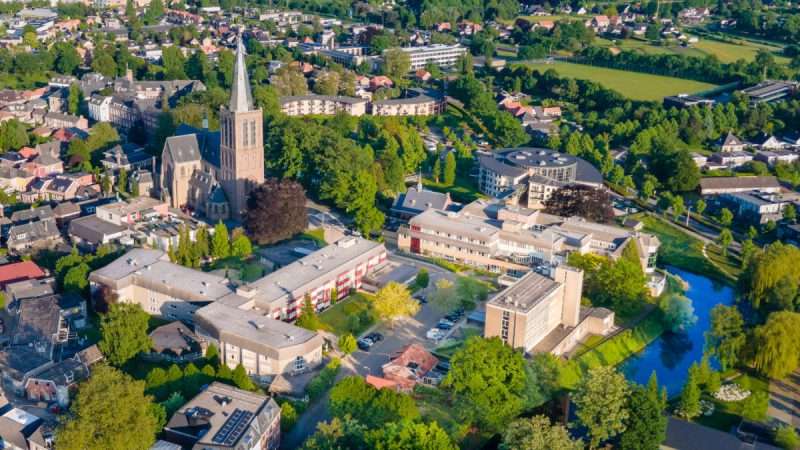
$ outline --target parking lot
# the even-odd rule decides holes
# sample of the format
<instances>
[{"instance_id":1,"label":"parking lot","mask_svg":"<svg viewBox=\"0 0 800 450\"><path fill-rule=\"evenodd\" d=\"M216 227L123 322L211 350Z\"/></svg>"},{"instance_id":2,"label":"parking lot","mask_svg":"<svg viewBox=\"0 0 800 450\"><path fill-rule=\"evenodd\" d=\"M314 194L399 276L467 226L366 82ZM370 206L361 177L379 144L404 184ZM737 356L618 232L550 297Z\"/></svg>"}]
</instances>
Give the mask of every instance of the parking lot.
<instances>
[{"instance_id":1,"label":"parking lot","mask_svg":"<svg viewBox=\"0 0 800 450\"><path fill-rule=\"evenodd\" d=\"M343 361L343 368L351 374L355 373L362 376L369 374L378 376L382 375L382 366L386 363L402 348L413 343L418 343L430 350L434 349L438 344L434 341L426 338L426 333L438 323L447 313L438 311L429 304L423 304L416 317L398 320L393 329L384 323L365 333L378 332L383 335L383 340L376 343L367 351L357 350L347 360ZM456 276L452 273L430 265L405 258L390 256L392 260L407 265L426 268L430 275L430 282L427 288L417 292L415 296L423 295L427 297L434 292L436 282L444 277L453 282Z\"/></svg>"}]
</instances>

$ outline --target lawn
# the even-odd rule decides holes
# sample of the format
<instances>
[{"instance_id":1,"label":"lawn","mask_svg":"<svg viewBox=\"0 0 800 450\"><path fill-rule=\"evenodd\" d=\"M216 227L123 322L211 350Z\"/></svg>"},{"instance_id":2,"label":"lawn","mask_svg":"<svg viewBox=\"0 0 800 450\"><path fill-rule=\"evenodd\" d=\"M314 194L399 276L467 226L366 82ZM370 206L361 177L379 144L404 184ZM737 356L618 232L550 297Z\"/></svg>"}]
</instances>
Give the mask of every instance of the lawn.
<instances>
[{"instance_id":1,"label":"lawn","mask_svg":"<svg viewBox=\"0 0 800 450\"><path fill-rule=\"evenodd\" d=\"M470 203L475 200L486 197L478 191L478 186L474 179L465 174L457 172L454 184L450 186L427 179L423 179L424 187L439 192L449 192L453 201L464 203Z\"/></svg>"},{"instance_id":2,"label":"lawn","mask_svg":"<svg viewBox=\"0 0 800 450\"><path fill-rule=\"evenodd\" d=\"M727 255L722 255L722 248L714 243L706 247L708 257L712 262L733 278L738 279L740 276L743 270L741 266L741 260L729 251Z\"/></svg>"},{"instance_id":3,"label":"lawn","mask_svg":"<svg viewBox=\"0 0 800 450\"><path fill-rule=\"evenodd\" d=\"M702 39L693 46L707 54L715 55L721 62L728 63L743 59L749 62L755 59L757 52L762 49L774 52L780 49L776 48L749 42L740 42L736 44L708 39ZM780 56L775 56L776 63L783 64L788 63L788 59Z\"/></svg>"},{"instance_id":4,"label":"lawn","mask_svg":"<svg viewBox=\"0 0 800 450\"><path fill-rule=\"evenodd\" d=\"M710 396L705 398L714 402L715 408L713 413L709 416L700 416L694 420L703 425L718 429L722 431L728 432L740 422L743 402L725 402L717 400ZM769 387L769 381L749 375L742 375L733 382L752 392L750 393L762 392L768 395Z\"/></svg>"},{"instance_id":5,"label":"lawn","mask_svg":"<svg viewBox=\"0 0 800 450\"><path fill-rule=\"evenodd\" d=\"M358 292L347 297L319 314L319 318L329 329L332 332L338 336L349 333L357 337L375 323L377 319L371 308L371 295L364 293Z\"/></svg>"},{"instance_id":6,"label":"lawn","mask_svg":"<svg viewBox=\"0 0 800 450\"><path fill-rule=\"evenodd\" d=\"M635 100L660 101L666 96L682 93L692 93L704 91L714 88L713 84L691 80L615 69L563 62L559 61L551 63L525 63L528 65L543 72L549 69L554 69L561 76L594 81L627 97Z\"/></svg>"},{"instance_id":7,"label":"lawn","mask_svg":"<svg viewBox=\"0 0 800 450\"><path fill-rule=\"evenodd\" d=\"M634 328L626 330L598 345L592 349L569 361L565 364L559 374L559 383L562 387L573 390L584 373L593 368L601 366L615 366L643 349L664 332L664 328L659 310L655 309Z\"/></svg>"},{"instance_id":8,"label":"lawn","mask_svg":"<svg viewBox=\"0 0 800 450\"><path fill-rule=\"evenodd\" d=\"M731 279L720 271L711 261L704 256L702 251L703 243L699 240L685 233L679 228L655 216L647 215L638 218L644 223L644 231L656 235L661 243L658 254L659 266L668 265L713 278L717 280L730 283Z\"/></svg>"}]
</instances>

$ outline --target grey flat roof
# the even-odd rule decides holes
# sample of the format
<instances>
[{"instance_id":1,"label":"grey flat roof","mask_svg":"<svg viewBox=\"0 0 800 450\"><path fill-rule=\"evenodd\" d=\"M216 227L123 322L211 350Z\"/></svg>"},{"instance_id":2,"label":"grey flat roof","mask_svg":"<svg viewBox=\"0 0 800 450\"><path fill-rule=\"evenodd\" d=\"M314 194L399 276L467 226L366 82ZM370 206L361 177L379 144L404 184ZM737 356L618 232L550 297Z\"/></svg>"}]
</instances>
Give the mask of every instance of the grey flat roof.
<instances>
[{"instance_id":1,"label":"grey flat roof","mask_svg":"<svg viewBox=\"0 0 800 450\"><path fill-rule=\"evenodd\" d=\"M309 283L335 271L341 270L343 266L384 245L361 237L349 236L329 245L250 284L253 287L260 291L256 299L270 303L298 290Z\"/></svg>"},{"instance_id":2,"label":"grey flat roof","mask_svg":"<svg viewBox=\"0 0 800 450\"><path fill-rule=\"evenodd\" d=\"M534 272L529 272L512 285L503 290L492 299L488 304L501 308L526 313L552 293L556 291L561 284L551 279Z\"/></svg>"},{"instance_id":3,"label":"grey flat roof","mask_svg":"<svg viewBox=\"0 0 800 450\"><path fill-rule=\"evenodd\" d=\"M243 310L217 301L196 311L195 315L218 330L221 335L231 335L258 345L265 345L275 349L291 347L304 343L316 337L317 333L285 322L264 316L258 310Z\"/></svg>"}]
</instances>

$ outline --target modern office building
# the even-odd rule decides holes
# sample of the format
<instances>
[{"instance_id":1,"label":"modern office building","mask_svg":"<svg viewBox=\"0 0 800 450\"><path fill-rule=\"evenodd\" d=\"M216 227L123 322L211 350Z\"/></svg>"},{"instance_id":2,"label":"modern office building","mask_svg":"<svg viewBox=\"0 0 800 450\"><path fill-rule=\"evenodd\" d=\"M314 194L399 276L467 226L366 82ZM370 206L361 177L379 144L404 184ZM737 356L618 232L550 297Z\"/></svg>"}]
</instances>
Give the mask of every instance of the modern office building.
<instances>
[{"instance_id":1,"label":"modern office building","mask_svg":"<svg viewBox=\"0 0 800 450\"><path fill-rule=\"evenodd\" d=\"M748 96L751 104L776 101L790 96L797 92L799 83L790 81L780 81L768 80L742 90L742 92Z\"/></svg>"}]
</instances>

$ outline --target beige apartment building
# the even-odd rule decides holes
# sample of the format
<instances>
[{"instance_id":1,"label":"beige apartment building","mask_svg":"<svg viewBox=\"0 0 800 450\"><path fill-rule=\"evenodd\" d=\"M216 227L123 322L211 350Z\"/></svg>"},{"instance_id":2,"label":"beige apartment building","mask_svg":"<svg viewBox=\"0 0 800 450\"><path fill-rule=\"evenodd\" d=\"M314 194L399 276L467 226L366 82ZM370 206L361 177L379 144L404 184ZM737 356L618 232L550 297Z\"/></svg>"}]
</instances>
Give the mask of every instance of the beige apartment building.
<instances>
[{"instance_id":1,"label":"beige apartment building","mask_svg":"<svg viewBox=\"0 0 800 450\"><path fill-rule=\"evenodd\" d=\"M593 253L618 259L626 245L637 245L643 270L650 275L654 272L657 253L660 243L655 236L622 227L593 223L579 217L568 218L547 214L542 211L507 205L497 201L478 200L455 212L430 209L410 219L408 225L398 229L398 248L406 252L439 258L496 272L518 274L527 272L531 266L565 264L570 252Z\"/></svg>"},{"instance_id":2,"label":"beige apartment building","mask_svg":"<svg viewBox=\"0 0 800 450\"><path fill-rule=\"evenodd\" d=\"M520 348L527 352L548 352L559 355L569 352L589 334L606 335L614 329L614 313L604 308L581 308L581 298L583 282L583 271L568 266L562 265L555 268L553 279L533 272L527 274L493 298L486 306L485 337L498 337L514 348Z\"/></svg>"},{"instance_id":3,"label":"beige apartment building","mask_svg":"<svg viewBox=\"0 0 800 450\"><path fill-rule=\"evenodd\" d=\"M367 100L361 98L341 96L305 95L303 96L289 96L280 98L281 109L283 113L292 116L317 115L334 115L341 112L354 116L361 116L367 114Z\"/></svg>"},{"instance_id":4,"label":"beige apartment building","mask_svg":"<svg viewBox=\"0 0 800 450\"><path fill-rule=\"evenodd\" d=\"M221 361L233 370L239 364L243 365L248 374L266 377L286 373L298 373L317 366L321 363L323 339L318 333L264 316L255 310L243 310L227 305L222 302L215 302L201 309L195 314L195 332L202 339L219 347Z\"/></svg>"}]
</instances>

